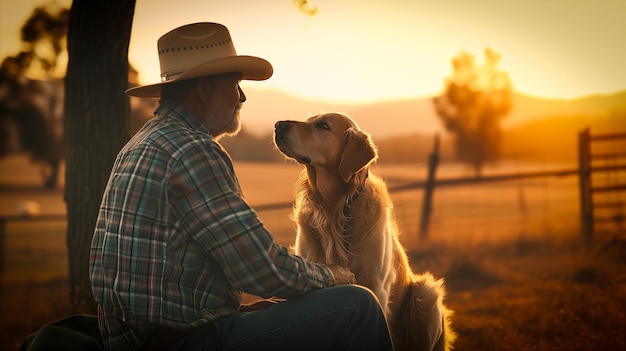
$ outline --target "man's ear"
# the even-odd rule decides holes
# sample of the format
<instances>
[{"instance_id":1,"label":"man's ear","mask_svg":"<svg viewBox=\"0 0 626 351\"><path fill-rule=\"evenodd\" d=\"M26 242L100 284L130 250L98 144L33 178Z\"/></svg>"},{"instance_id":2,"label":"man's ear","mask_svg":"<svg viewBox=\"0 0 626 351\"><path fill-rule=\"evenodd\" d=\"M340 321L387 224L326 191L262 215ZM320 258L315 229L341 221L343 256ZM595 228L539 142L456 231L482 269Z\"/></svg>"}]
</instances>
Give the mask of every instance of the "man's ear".
<instances>
[{"instance_id":1,"label":"man's ear","mask_svg":"<svg viewBox=\"0 0 626 351\"><path fill-rule=\"evenodd\" d=\"M377 150L369 135L354 128L349 128L344 133L344 145L339 164L339 174L345 182L349 181L353 175L367 166L377 157Z\"/></svg>"}]
</instances>

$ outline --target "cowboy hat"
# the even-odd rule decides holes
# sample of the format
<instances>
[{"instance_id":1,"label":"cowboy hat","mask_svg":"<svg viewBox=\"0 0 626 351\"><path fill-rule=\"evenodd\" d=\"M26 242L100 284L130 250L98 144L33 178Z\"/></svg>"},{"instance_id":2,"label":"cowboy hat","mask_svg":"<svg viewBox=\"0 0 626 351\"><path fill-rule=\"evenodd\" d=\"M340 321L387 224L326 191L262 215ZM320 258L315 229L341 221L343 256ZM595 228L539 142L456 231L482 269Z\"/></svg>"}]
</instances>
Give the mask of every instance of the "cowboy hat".
<instances>
[{"instance_id":1,"label":"cowboy hat","mask_svg":"<svg viewBox=\"0 0 626 351\"><path fill-rule=\"evenodd\" d=\"M176 28L160 37L157 44L161 73L161 82L157 83L130 88L125 91L127 95L139 97L151 97L156 98L160 97L162 85L181 80L224 73L237 72L242 72L242 79L249 80L264 80L270 78L274 72L270 63L262 58L251 56L241 56L237 54L228 29L221 24L204 22L191 24Z\"/></svg>"}]
</instances>

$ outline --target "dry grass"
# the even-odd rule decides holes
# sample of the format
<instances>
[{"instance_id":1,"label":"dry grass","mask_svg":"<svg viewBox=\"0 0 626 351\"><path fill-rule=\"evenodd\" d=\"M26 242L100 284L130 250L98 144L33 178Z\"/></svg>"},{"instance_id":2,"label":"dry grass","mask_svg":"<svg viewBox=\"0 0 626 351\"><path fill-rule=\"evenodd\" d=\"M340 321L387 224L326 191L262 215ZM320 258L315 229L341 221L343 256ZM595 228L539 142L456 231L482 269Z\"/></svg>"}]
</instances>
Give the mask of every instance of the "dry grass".
<instances>
[{"instance_id":1,"label":"dry grass","mask_svg":"<svg viewBox=\"0 0 626 351\"><path fill-rule=\"evenodd\" d=\"M542 208L533 207L533 198L562 198L543 190L535 195L535 189L554 188L551 184L524 184L524 199L529 205L519 204L518 190L514 189L509 193L502 186L491 189L487 187L464 194L465 189L457 188L436 192L432 239L426 242L418 242L414 236L418 221L420 194L412 193L396 197L396 210L402 218L400 223L410 250L411 262L416 272L428 270L445 279L448 288L447 305L455 311L454 326L460 335L455 350L626 350L626 339L623 332L626 318L626 237L597 238L590 248L583 245L578 235L561 227L565 223L577 223L576 214L570 211L572 194L566 196L565 206L549 205L567 211L557 217L543 216L538 223L531 222ZM72 313L68 295L66 265L61 254L62 229L44 223L42 228L9 227L6 244L9 260L6 272L0 274L0 350L17 350L26 336L45 324ZM236 165L245 194L253 205L282 201L290 199L299 167L288 165L243 165ZM293 226L287 219L289 209L261 212L260 216L281 243L288 245L293 241ZM455 206L462 209L481 207L469 201L477 197L494 204L485 212L493 218L470 221L462 224L450 222L451 217L460 215ZM42 202L42 212L57 213L62 191L44 193L33 191L26 196ZM0 195L0 209L12 209L12 202L21 198L20 194L5 189ZM506 217L506 206L527 208L525 218ZM281 187L276 187L277 176L267 176L279 170ZM23 239L37 233L40 242ZM474 211L469 216L484 218L484 214ZM405 173L401 170L384 170L380 171L397 172L399 178ZM501 223L489 232L488 223ZM454 236L453 231L466 233L467 237ZM42 241L42 232L51 235ZM47 247L37 249L37 243Z\"/></svg>"},{"instance_id":2,"label":"dry grass","mask_svg":"<svg viewBox=\"0 0 626 351\"><path fill-rule=\"evenodd\" d=\"M67 284L67 279L54 279L56 280L21 282L0 282L0 304L1 308L0 329L0 350L18 350L25 337L39 329L43 325L72 313L69 298L69 290Z\"/></svg>"},{"instance_id":3,"label":"dry grass","mask_svg":"<svg viewBox=\"0 0 626 351\"><path fill-rule=\"evenodd\" d=\"M578 240L552 241L525 240L495 244L476 244L470 247L454 247L447 244L433 244L418 251L411 251L411 260L416 271L430 270L445 278L448 289L447 305L455 311L454 326L459 335L455 350L626 350L626 340L623 330L626 320L626 240L614 238L595 243L591 250L586 250ZM0 329L0 350L17 350L24 337L44 324L71 313L65 278L47 281L2 283L0 295L1 316Z\"/></svg>"},{"instance_id":4,"label":"dry grass","mask_svg":"<svg viewBox=\"0 0 626 351\"><path fill-rule=\"evenodd\" d=\"M440 254L448 259L444 274L448 288L448 304L455 312L454 325L459 334L456 350L626 350L626 339L622 328L626 323L626 240L614 238L609 240L597 241L589 251L577 239L561 241L521 240L512 243L484 244L468 247L445 248ZM412 255L419 258L419 252Z\"/></svg>"}]
</instances>

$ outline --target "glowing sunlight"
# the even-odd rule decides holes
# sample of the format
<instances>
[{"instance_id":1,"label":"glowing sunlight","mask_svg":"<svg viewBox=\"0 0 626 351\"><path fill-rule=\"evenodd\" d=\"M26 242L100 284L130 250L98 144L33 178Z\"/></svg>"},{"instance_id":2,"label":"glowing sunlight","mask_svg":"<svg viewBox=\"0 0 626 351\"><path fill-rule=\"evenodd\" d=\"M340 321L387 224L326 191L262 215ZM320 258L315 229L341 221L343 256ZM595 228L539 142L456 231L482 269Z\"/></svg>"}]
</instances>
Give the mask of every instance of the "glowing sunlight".
<instances>
[{"instance_id":1,"label":"glowing sunlight","mask_svg":"<svg viewBox=\"0 0 626 351\"><path fill-rule=\"evenodd\" d=\"M291 0L272 0L261 3L248 0L235 0L227 2L209 2L202 0L182 0L183 6L172 6L172 2L161 0L137 0L129 54L130 62L139 70L140 83L156 82L159 78L158 60L156 56L156 41L160 35L181 24L198 21L219 21L229 27L240 54L251 54L266 58L275 66L274 78L264 82L254 82L254 88L278 90L296 96L333 101L358 102L432 95L441 91L445 78L451 71L450 60L463 50L479 57L487 46L502 54L500 67L509 73L516 90L526 94L552 98L569 98L598 93L611 93L626 88L626 47L614 44L621 42L626 26L622 13L626 13L626 2L608 0L589 2L497 2L469 1L460 3L392 0L388 1L337 1L325 0L309 1L307 5L318 10L307 15ZM2 32L1 57L12 54L19 50L19 27L35 6L43 4L43 0L12 1L2 0L0 9ZM61 6L70 6L71 0L57 0Z\"/></svg>"}]
</instances>

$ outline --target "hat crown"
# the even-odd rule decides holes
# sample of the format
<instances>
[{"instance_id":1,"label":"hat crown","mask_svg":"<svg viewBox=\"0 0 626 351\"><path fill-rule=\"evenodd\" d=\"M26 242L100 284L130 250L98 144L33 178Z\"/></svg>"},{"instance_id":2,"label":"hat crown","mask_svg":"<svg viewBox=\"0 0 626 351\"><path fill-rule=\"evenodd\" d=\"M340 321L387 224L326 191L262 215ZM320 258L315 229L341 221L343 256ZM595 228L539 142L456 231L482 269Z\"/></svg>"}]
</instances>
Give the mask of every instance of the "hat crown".
<instances>
[{"instance_id":1,"label":"hat crown","mask_svg":"<svg viewBox=\"0 0 626 351\"><path fill-rule=\"evenodd\" d=\"M264 80L270 78L273 73L273 67L267 60L257 57L237 54L228 29L223 24L203 22L181 26L160 37L157 43L158 53L161 71L161 82L147 85L131 87L124 92L130 96L155 98L160 97L162 85L182 80L205 76L234 72L240 72L243 80Z\"/></svg>"},{"instance_id":2,"label":"hat crown","mask_svg":"<svg viewBox=\"0 0 626 351\"><path fill-rule=\"evenodd\" d=\"M206 62L228 57L236 56L237 54L228 29L223 25L215 23L194 23L177 28L167 33L160 38L157 43L161 74L161 81L165 82L176 79L185 72L190 69Z\"/></svg>"}]
</instances>

